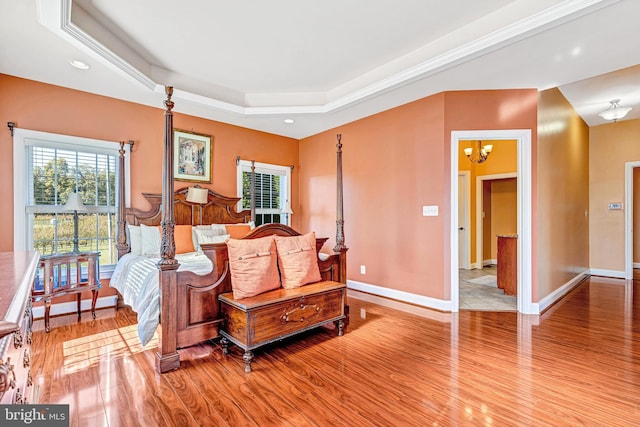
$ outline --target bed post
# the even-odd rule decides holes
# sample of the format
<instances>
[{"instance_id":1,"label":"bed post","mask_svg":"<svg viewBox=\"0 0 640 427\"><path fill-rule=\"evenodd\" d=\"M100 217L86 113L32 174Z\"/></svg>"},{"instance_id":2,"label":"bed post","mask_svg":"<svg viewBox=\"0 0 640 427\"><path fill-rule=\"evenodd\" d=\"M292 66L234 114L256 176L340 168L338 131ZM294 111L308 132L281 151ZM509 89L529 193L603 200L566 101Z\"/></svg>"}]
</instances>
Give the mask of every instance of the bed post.
<instances>
[{"instance_id":1,"label":"bed post","mask_svg":"<svg viewBox=\"0 0 640 427\"><path fill-rule=\"evenodd\" d=\"M251 219L255 224L256 217L255 194L255 160L251 160L251 188L250 192L251 202L250 207L251 215Z\"/></svg>"},{"instance_id":2,"label":"bed post","mask_svg":"<svg viewBox=\"0 0 640 427\"><path fill-rule=\"evenodd\" d=\"M165 113L163 172L162 181L161 258L158 264L160 277L159 281L161 300L161 327L158 352L156 354L156 368L160 373L179 368L180 360L177 350L176 322L177 312L177 271L179 264L175 258L174 222L173 165L173 116L172 109L174 104L171 98L174 88L166 85L165 90L167 97L164 103L166 108Z\"/></svg>"},{"instance_id":3,"label":"bed post","mask_svg":"<svg viewBox=\"0 0 640 427\"><path fill-rule=\"evenodd\" d=\"M116 242L116 247L119 259L129 251L129 242L127 242L126 233L125 198L125 157L124 159L125 151L124 146L125 142L120 140L119 160L118 205L117 237Z\"/></svg>"},{"instance_id":4,"label":"bed post","mask_svg":"<svg viewBox=\"0 0 640 427\"><path fill-rule=\"evenodd\" d=\"M337 209L336 232L336 245L333 250L339 253L340 264L339 268L340 272L340 282L345 283L347 279L346 260L346 253L348 249L345 245L343 211L343 187L342 164L342 153L341 134L337 134L337 185Z\"/></svg>"}]
</instances>

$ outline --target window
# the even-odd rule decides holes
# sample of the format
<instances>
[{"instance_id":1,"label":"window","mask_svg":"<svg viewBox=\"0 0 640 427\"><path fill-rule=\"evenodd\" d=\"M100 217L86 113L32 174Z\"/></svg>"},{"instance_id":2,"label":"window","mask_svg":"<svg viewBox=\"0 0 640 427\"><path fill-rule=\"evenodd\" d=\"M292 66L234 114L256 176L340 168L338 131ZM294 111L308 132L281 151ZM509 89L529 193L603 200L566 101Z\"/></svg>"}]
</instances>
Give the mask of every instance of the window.
<instances>
[{"instance_id":1,"label":"window","mask_svg":"<svg viewBox=\"0 0 640 427\"><path fill-rule=\"evenodd\" d=\"M69 252L73 250L74 230L74 213L62 210L71 192L79 193L87 209L87 213L78 213L78 246L81 251L100 251L100 265L107 266L115 264L117 260L117 251L115 247L117 227L116 220L118 195L119 157L119 143L15 129L14 140L14 170L19 171L14 178L14 195L15 249L36 249L43 255Z\"/></svg>"},{"instance_id":2,"label":"window","mask_svg":"<svg viewBox=\"0 0 640 427\"><path fill-rule=\"evenodd\" d=\"M255 192L256 226L269 223L279 223L290 225L290 179L291 167L259 163L255 163ZM241 160L238 164L238 195L241 199L241 205L238 209L251 209L251 174L252 162Z\"/></svg>"}]
</instances>

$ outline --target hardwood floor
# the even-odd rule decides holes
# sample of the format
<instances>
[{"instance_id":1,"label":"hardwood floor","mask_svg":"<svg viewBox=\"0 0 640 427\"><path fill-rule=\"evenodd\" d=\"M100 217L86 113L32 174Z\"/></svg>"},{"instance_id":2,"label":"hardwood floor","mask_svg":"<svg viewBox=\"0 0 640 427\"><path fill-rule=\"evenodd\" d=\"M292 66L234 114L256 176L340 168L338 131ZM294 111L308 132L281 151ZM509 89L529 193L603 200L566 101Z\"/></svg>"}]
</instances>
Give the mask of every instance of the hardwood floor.
<instances>
[{"instance_id":1,"label":"hardwood floor","mask_svg":"<svg viewBox=\"0 0 640 427\"><path fill-rule=\"evenodd\" d=\"M73 315L51 319L52 332L45 335L41 319L34 324L33 353L34 379L40 390L39 403L69 403L72 426L239 426L424 426L429 425L556 426L569 425L624 426L640 425L640 282L592 277L541 316L526 316L511 312L461 312L457 315L435 312L423 317L350 297L351 321L344 336L337 337L334 330L321 329L256 352L252 373L244 374L241 350L233 345L225 357L217 344L206 343L182 351L182 369L161 375L154 371L155 341L142 349L137 336L135 314L126 309L98 311L96 321L85 315L79 324Z\"/></svg>"}]
</instances>

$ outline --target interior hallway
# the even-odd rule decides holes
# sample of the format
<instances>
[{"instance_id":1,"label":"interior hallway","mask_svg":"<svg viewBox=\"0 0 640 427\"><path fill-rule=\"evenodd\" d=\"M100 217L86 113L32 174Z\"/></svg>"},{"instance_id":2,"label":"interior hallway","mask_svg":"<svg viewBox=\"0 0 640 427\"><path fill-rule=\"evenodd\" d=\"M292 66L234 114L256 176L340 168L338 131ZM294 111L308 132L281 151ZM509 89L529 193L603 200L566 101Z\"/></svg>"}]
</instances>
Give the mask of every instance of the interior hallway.
<instances>
[{"instance_id":1,"label":"interior hallway","mask_svg":"<svg viewBox=\"0 0 640 427\"><path fill-rule=\"evenodd\" d=\"M517 311L517 297L504 294L503 290L498 288L495 280L489 280L490 276L496 279L497 275L497 265L493 265L478 269L467 270L463 269L459 269L459 310L466 310L508 311Z\"/></svg>"}]
</instances>

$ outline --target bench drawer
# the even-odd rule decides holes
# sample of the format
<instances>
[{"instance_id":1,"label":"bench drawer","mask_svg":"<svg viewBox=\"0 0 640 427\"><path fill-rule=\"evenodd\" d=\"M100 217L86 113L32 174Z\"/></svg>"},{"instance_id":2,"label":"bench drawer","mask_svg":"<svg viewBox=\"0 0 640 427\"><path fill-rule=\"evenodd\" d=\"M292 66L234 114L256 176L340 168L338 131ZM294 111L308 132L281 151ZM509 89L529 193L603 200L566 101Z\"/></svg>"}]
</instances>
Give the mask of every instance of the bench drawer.
<instances>
[{"instance_id":1,"label":"bench drawer","mask_svg":"<svg viewBox=\"0 0 640 427\"><path fill-rule=\"evenodd\" d=\"M222 303L222 310L225 321L224 330L231 340L245 349L249 350L279 339L301 332L344 317L344 289L337 289L323 293L298 297L268 305L246 310Z\"/></svg>"}]
</instances>

